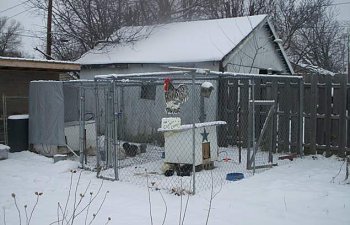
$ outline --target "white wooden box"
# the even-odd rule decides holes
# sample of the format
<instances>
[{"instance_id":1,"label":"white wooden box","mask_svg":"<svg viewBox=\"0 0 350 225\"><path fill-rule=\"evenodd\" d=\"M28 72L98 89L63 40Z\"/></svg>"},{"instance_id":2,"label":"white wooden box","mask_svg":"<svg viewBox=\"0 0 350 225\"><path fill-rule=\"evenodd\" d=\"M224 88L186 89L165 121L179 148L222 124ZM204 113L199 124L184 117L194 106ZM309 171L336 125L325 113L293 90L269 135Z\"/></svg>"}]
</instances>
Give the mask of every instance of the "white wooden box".
<instances>
[{"instance_id":1,"label":"white wooden box","mask_svg":"<svg viewBox=\"0 0 350 225\"><path fill-rule=\"evenodd\" d=\"M192 147L193 143L192 138L192 124L186 124L174 129L165 129L161 128L157 131L164 132L165 142L165 157L164 161L168 163L187 164L193 164L193 152ZM195 166L203 164L205 162L217 160L218 154L217 135L216 126L226 124L226 122L222 121L212 121L214 122L200 123L195 123ZM210 158L203 158L203 150L204 146L210 146Z\"/></svg>"}]
</instances>

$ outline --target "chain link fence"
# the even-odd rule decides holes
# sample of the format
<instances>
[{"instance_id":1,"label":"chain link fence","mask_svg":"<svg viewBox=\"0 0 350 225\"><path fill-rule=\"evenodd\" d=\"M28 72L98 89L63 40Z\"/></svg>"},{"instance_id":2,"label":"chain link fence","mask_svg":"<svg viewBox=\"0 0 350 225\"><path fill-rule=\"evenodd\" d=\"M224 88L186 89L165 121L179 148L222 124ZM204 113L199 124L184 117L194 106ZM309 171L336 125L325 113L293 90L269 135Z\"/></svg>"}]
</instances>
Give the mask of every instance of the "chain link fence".
<instances>
[{"instance_id":1,"label":"chain link fence","mask_svg":"<svg viewBox=\"0 0 350 225\"><path fill-rule=\"evenodd\" d=\"M79 132L80 161L85 169L96 170L98 178L125 181L141 185L151 185L156 188L169 190L176 193L194 193L198 191L220 186L229 181L252 175L255 171L276 165L278 158L277 152L282 152L277 144L282 136L278 129L279 125L278 119L279 99L272 98L271 93L263 98L257 95L256 77L231 75L229 79L215 74L188 72L166 72L162 73L136 74L107 76L97 76L94 81L82 83L74 83L74 89L79 99L78 114L79 128L73 132ZM273 82L286 79L276 75ZM67 82L67 88L73 84Z\"/></svg>"}]
</instances>

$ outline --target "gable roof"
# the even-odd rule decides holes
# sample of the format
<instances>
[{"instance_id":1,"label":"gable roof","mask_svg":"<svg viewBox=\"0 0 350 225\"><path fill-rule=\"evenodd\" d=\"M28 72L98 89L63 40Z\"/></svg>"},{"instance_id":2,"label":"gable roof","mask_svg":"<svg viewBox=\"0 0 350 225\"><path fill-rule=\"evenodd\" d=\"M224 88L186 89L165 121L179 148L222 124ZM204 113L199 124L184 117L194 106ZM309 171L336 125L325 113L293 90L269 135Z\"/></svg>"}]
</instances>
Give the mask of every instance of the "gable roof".
<instances>
[{"instance_id":1,"label":"gable roof","mask_svg":"<svg viewBox=\"0 0 350 225\"><path fill-rule=\"evenodd\" d=\"M99 44L93 49L84 54L77 62L86 65L129 63L184 63L195 62L220 61L238 45L243 40L260 24L267 19L267 15L259 15L255 16L231 18L185 22L172 23L164 25L137 27L125 27L116 32L123 33L132 33L138 31L134 34L141 38L135 41L129 42L124 41L118 44Z\"/></svg>"}]
</instances>

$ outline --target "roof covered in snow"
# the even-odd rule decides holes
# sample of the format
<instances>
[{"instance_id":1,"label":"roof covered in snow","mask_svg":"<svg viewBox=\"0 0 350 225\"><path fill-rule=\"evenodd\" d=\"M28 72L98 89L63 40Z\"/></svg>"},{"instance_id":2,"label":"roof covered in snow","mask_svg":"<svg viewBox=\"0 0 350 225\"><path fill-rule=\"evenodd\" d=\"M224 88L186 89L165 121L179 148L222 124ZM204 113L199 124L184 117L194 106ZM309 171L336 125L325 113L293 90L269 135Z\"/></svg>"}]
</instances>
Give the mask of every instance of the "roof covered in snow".
<instances>
[{"instance_id":1,"label":"roof covered in snow","mask_svg":"<svg viewBox=\"0 0 350 225\"><path fill-rule=\"evenodd\" d=\"M66 61L53 60L41 59L18 58L12 57L1 57L0 55L0 70L1 68L8 69L20 69L41 70L46 70L63 72L74 71L80 71L80 64L76 62Z\"/></svg>"},{"instance_id":2,"label":"roof covered in snow","mask_svg":"<svg viewBox=\"0 0 350 225\"><path fill-rule=\"evenodd\" d=\"M77 62L87 65L125 63L179 63L196 62L219 61L229 53L261 23L267 18L267 14L254 16L220 19L172 23L163 25L139 27L125 27L120 29L116 34L131 34L133 41L129 39L123 40L118 44L104 43L100 43L93 49L84 54Z\"/></svg>"}]
</instances>

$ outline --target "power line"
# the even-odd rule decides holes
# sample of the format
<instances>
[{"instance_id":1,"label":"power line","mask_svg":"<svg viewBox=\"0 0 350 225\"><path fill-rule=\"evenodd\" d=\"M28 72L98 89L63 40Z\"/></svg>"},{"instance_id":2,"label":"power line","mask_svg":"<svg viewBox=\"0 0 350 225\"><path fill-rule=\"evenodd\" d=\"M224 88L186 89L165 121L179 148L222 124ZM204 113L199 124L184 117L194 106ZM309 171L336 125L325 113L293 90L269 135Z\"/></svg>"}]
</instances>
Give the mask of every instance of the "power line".
<instances>
[{"instance_id":1,"label":"power line","mask_svg":"<svg viewBox=\"0 0 350 225\"><path fill-rule=\"evenodd\" d=\"M24 37L27 37L40 39L44 39L46 37L42 37L33 35L23 34L19 34L17 33L16 35Z\"/></svg>"},{"instance_id":2,"label":"power line","mask_svg":"<svg viewBox=\"0 0 350 225\"><path fill-rule=\"evenodd\" d=\"M6 17L9 19L15 17L28 11L30 10L25 9L27 10L24 10L16 14L9 17Z\"/></svg>"},{"instance_id":3,"label":"power line","mask_svg":"<svg viewBox=\"0 0 350 225\"><path fill-rule=\"evenodd\" d=\"M350 2L342 2L340 3L332 3L328 5L345 5L350 4Z\"/></svg>"},{"instance_id":4,"label":"power line","mask_svg":"<svg viewBox=\"0 0 350 225\"><path fill-rule=\"evenodd\" d=\"M1 11L0 12L1 13L5 12L17 7L26 3L30 1L31 0L27 0L23 2L13 6Z\"/></svg>"}]
</instances>

